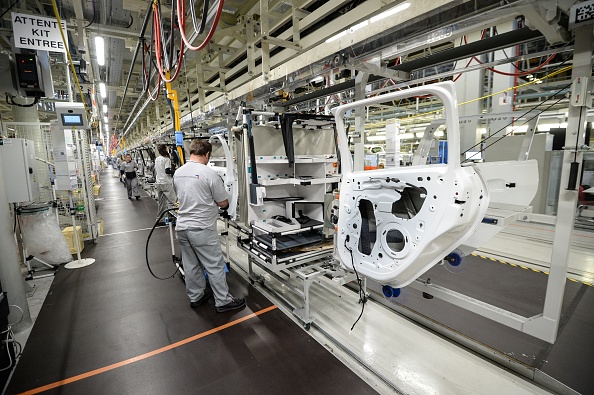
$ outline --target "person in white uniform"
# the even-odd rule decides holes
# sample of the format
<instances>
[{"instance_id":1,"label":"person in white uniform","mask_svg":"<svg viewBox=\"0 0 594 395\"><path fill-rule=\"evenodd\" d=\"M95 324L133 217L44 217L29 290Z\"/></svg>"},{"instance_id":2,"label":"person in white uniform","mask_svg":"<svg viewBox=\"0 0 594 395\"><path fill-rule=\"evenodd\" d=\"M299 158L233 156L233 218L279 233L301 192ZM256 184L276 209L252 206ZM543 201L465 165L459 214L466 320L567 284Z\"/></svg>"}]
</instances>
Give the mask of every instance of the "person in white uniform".
<instances>
[{"instance_id":1,"label":"person in white uniform","mask_svg":"<svg viewBox=\"0 0 594 395\"><path fill-rule=\"evenodd\" d=\"M173 178L174 170L172 167L171 161L166 146L162 144L157 146L157 149L160 155L155 161L155 185L157 193L158 205L157 219L164 210L174 207L177 199L173 186Z\"/></svg>"},{"instance_id":2,"label":"person in white uniform","mask_svg":"<svg viewBox=\"0 0 594 395\"><path fill-rule=\"evenodd\" d=\"M138 190L138 183L136 171L138 168L137 162L132 162L131 154L126 154L125 158L125 162L122 162L121 166L121 170L123 170L125 178L125 183L127 190L128 199L132 199L133 194L137 200L141 199Z\"/></svg>"},{"instance_id":3,"label":"person in white uniform","mask_svg":"<svg viewBox=\"0 0 594 395\"><path fill-rule=\"evenodd\" d=\"M192 308L198 307L214 294L216 312L222 312L244 308L246 303L244 298L234 298L230 293L225 274L225 266L216 225L219 209L227 209L229 205L227 193L222 179L214 170L207 166L212 150L211 144L206 140L195 139L190 144L190 160L176 171L173 178L174 188L177 194L179 205L176 233L180 246L185 277L186 290ZM207 287L204 272L208 274L211 290Z\"/></svg>"}]
</instances>

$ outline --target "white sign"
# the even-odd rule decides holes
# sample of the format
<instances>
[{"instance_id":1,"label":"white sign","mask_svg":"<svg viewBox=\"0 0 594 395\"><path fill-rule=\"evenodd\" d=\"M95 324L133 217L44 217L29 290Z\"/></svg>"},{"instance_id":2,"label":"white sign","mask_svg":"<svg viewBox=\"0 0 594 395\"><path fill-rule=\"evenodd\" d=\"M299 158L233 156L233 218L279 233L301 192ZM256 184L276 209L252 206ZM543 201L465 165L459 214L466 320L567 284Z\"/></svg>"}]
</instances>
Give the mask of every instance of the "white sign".
<instances>
[{"instance_id":1,"label":"white sign","mask_svg":"<svg viewBox=\"0 0 594 395\"><path fill-rule=\"evenodd\" d=\"M66 52L58 24L56 19L43 17L35 15L23 14L12 12L12 20L15 44L16 47L38 50L43 50L55 52ZM62 25L66 38L66 24L62 20Z\"/></svg>"}]
</instances>

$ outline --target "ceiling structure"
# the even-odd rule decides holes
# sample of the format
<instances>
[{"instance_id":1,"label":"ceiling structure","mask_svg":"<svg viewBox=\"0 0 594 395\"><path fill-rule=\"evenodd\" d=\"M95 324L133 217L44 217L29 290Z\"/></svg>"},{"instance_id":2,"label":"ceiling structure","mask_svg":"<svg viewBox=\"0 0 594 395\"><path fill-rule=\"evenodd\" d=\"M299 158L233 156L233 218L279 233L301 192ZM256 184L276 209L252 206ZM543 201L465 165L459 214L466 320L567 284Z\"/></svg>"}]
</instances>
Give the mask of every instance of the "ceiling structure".
<instances>
[{"instance_id":1,"label":"ceiling structure","mask_svg":"<svg viewBox=\"0 0 594 395\"><path fill-rule=\"evenodd\" d=\"M240 101L254 107L296 111L327 112L330 107L354 99L355 73L363 71L370 75L371 89L393 89L455 78L457 61L515 45L522 46L522 55L502 61L483 58L483 65L473 65L476 69L512 61L528 70L555 51L557 57L529 77L536 79L571 59L571 43L565 27L569 7L576 1L417 0L409 4L401 0L225 0L216 31L200 51L185 50L182 63L176 64L181 40L178 19L171 13L178 8L171 0L163 0L159 6L163 47L174 45L170 68L181 70L170 88L176 90L180 106L182 130L194 130L226 125L234 118ZM159 82L155 55L150 62L150 44L154 42L152 0L57 0L61 18L67 22L70 50L74 61L84 59L88 63L87 74L79 75L83 92L98 105L93 113L98 126L105 132L104 114L108 117L109 131L120 139L125 137L128 147L173 134L171 107L166 94L164 82ZM52 0L17 0L0 8L0 52L13 52L11 11L54 17ZM50 53L55 97L40 100L40 120L48 120L54 117L52 101L66 100L66 63L62 54ZM567 82L569 72L519 90L517 95L526 95L526 101L535 100ZM196 29L188 11L185 33L193 45L202 42L213 21L218 2L210 0L207 26L203 34L189 34ZM526 26L511 38L493 34L492 25L515 20ZM98 66L94 38L104 37L106 53L105 66ZM483 40L474 46L461 44L468 34L483 31ZM0 99L0 113L4 121L12 119L11 105ZM201 18L204 1L186 1L188 9L194 4L197 22ZM435 105L430 99L401 105L404 112L407 105L416 108ZM106 83L107 97L103 100L97 87L100 82ZM382 105L372 110L382 117ZM101 109L103 103L107 105L107 115ZM150 93L160 97L151 101ZM519 81L528 81L525 74Z\"/></svg>"}]
</instances>

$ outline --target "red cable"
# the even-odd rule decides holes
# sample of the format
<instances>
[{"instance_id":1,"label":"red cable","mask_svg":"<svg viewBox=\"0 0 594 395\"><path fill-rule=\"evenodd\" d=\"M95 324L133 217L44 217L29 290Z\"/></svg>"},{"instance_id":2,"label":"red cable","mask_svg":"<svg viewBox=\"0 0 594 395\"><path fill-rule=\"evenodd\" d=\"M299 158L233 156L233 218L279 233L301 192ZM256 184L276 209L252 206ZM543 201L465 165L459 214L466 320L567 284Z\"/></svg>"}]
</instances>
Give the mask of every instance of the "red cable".
<instances>
[{"instance_id":1,"label":"red cable","mask_svg":"<svg viewBox=\"0 0 594 395\"><path fill-rule=\"evenodd\" d=\"M209 43L213 36L219 21L221 15L223 10L224 0L219 0L219 4L212 24L210 29L206 37L202 43L196 47L192 46L187 38L185 34L185 11L186 7L185 0L177 0L177 14L180 33L183 41L189 50L195 51L199 51L203 49ZM203 13L209 11L207 10L203 10Z\"/></svg>"},{"instance_id":2,"label":"red cable","mask_svg":"<svg viewBox=\"0 0 594 395\"><path fill-rule=\"evenodd\" d=\"M172 78L166 78L163 68L161 60L161 44L160 37L161 33L160 29L158 8L153 3L153 29L155 29L155 54L157 62L157 69L159 73L161 80L167 83L173 82L178 76L181 69L181 64L183 59L184 53L184 45L183 41L180 41L180 49L178 61L178 66ZM173 35L173 29L172 32Z\"/></svg>"},{"instance_id":3,"label":"red cable","mask_svg":"<svg viewBox=\"0 0 594 395\"><path fill-rule=\"evenodd\" d=\"M526 71L519 73L510 73L499 71L493 68L489 67L487 67L487 69L498 74L509 76L517 77L524 76L530 74L532 74L538 71L548 64L557 54L558 53L553 53L550 57L541 64L535 68L531 70ZM481 63L482 64L483 63L479 61L479 63Z\"/></svg>"},{"instance_id":4,"label":"red cable","mask_svg":"<svg viewBox=\"0 0 594 395\"><path fill-rule=\"evenodd\" d=\"M557 53L553 53L551 56L540 65L535 68L534 69L518 73L510 73L499 71L491 67L487 67L487 69L495 73L502 75L515 77L519 77L534 73L538 71L548 64L555 57ZM477 58L473 56L474 57L470 58L475 60L480 64L485 64ZM485 32L487 30L483 30L483 32L481 36L481 40L484 38ZM467 44L466 36L464 36L464 43ZM471 63L469 62L466 67Z\"/></svg>"}]
</instances>

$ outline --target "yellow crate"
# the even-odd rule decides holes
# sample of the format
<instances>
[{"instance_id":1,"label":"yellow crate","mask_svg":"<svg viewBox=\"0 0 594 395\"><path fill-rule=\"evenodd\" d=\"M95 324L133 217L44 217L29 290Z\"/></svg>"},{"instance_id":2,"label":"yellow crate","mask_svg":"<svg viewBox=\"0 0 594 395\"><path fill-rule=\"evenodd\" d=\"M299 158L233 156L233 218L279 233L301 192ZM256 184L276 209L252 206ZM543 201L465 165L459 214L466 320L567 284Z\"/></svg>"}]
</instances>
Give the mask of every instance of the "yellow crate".
<instances>
[{"instance_id":1,"label":"yellow crate","mask_svg":"<svg viewBox=\"0 0 594 395\"><path fill-rule=\"evenodd\" d=\"M99 184L93 186L93 194L95 197L99 196L100 191L101 187L101 185Z\"/></svg>"},{"instance_id":2,"label":"yellow crate","mask_svg":"<svg viewBox=\"0 0 594 395\"><path fill-rule=\"evenodd\" d=\"M63 235L66 237L70 250L71 255L77 253L75 245L73 229L71 225L62 230ZM83 251L84 247L84 242L83 237L82 230L81 226L76 226L77 232L79 248L80 251Z\"/></svg>"}]
</instances>

